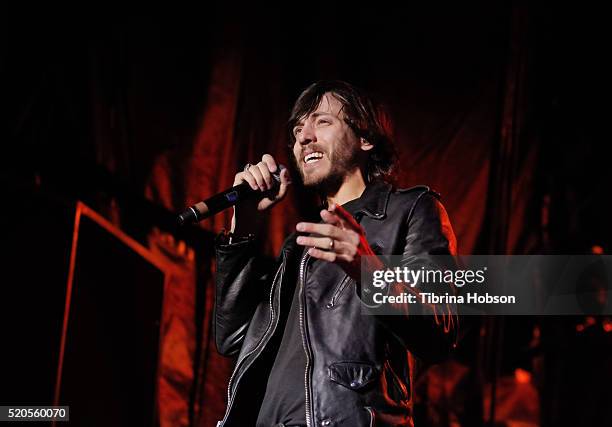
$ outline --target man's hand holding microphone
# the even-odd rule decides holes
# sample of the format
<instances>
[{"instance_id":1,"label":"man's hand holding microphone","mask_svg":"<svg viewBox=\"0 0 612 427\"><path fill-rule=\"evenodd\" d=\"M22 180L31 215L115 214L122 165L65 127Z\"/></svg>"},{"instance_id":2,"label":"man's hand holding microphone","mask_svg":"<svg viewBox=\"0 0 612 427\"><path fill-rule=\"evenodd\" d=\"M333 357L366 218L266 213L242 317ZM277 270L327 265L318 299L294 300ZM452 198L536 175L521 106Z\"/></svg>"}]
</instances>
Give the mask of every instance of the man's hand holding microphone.
<instances>
[{"instance_id":1,"label":"man's hand holding microphone","mask_svg":"<svg viewBox=\"0 0 612 427\"><path fill-rule=\"evenodd\" d=\"M193 224L212 216L232 206L240 205L240 217L256 221L260 220L260 215L256 215L258 211L265 211L285 197L290 180L288 170L277 163L271 155L265 154L260 162L255 165L248 164L243 172L236 174L232 187L186 209L178 215L177 220L179 225ZM231 224L233 232L236 224L236 214ZM248 217L241 212L249 213L256 216ZM242 221L241 226L246 224Z\"/></svg>"},{"instance_id":2,"label":"man's hand holding microphone","mask_svg":"<svg viewBox=\"0 0 612 427\"><path fill-rule=\"evenodd\" d=\"M270 154L264 154L261 161L256 164L248 164L243 171L236 174L233 185L234 187L246 182L257 194L246 199L238 205L234 206L234 213L231 226L231 232L240 236L244 236L257 233L265 217L264 212L269 212L269 209L284 198L291 183L289 172L286 168L278 164ZM280 182L277 182L272 175L279 172Z\"/></svg>"}]
</instances>

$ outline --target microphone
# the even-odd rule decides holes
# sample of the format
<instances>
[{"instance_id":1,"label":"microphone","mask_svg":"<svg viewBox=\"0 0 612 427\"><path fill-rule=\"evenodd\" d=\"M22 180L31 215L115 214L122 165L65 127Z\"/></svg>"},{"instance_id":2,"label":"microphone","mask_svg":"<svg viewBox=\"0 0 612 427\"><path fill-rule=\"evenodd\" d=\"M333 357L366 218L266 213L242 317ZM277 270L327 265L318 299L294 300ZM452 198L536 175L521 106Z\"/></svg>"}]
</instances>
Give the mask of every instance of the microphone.
<instances>
[{"instance_id":1,"label":"microphone","mask_svg":"<svg viewBox=\"0 0 612 427\"><path fill-rule=\"evenodd\" d=\"M194 205L189 207L177 216L177 221L180 226L199 222L243 201L258 195L273 196L277 192L280 185L280 172L286 168L282 165L278 165L277 172L271 174L273 179L273 188L263 193L252 189L248 183L244 182L228 189Z\"/></svg>"}]
</instances>

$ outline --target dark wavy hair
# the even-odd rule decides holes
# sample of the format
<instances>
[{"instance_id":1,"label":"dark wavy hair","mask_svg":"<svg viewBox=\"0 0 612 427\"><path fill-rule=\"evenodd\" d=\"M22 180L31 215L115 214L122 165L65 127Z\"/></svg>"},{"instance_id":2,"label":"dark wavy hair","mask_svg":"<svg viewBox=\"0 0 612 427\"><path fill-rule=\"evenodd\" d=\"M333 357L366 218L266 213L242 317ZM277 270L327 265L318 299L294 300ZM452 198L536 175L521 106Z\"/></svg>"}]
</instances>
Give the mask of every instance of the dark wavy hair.
<instances>
[{"instance_id":1,"label":"dark wavy hair","mask_svg":"<svg viewBox=\"0 0 612 427\"><path fill-rule=\"evenodd\" d=\"M388 181L393 180L393 174L397 160L397 155L393 143L390 130L390 121L382 106L377 103L362 90L344 81L334 80L336 81L319 81L311 85L302 92L295 103L288 122L289 140L289 148L293 147L295 143L295 137L293 133L293 128L300 120L316 110L325 94L329 93L341 103L345 121L358 138L363 138L374 146L368 153L369 157L366 166L366 178L368 182L379 179L383 179Z\"/></svg>"}]
</instances>

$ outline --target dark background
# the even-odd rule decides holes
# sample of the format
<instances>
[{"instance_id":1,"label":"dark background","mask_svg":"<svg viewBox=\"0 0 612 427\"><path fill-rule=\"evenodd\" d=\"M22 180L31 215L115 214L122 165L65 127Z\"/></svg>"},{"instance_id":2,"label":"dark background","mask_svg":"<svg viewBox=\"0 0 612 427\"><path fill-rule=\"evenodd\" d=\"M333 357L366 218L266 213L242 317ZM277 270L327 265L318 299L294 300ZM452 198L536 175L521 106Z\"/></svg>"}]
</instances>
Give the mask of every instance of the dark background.
<instances>
[{"instance_id":1,"label":"dark background","mask_svg":"<svg viewBox=\"0 0 612 427\"><path fill-rule=\"evenodd\" d=\"M284 124L293 101L304 87L319 79L343 79L366 89L388 105L400 158L397 183L404 187L425 183L441 193L458 238L460 253L530 254L535 253L608 253L611 246L608 144L603 92L610 79L605 67L609 33L603 12L591 7L484 2L476 5L368 6L309 3L294 9L211 5L200 11L133 13L99 8L76 16L73 11L7 11L0 71L4 112L2 169L3 225L11 230L9 242L20 241L20 229L41 215L37 207L64 206L80 199L178 270L164 303L167 326L164 330L158 399L160 420L167 425L208 425L222 416L224 389L231 362L216 355L210 334L212 255L211 238L230 222L227 212L191 230L176 230L171 213L228 187L241 166L269 151L286 163ZM421 392L422 425L444 425L450 421L438 414L463 412L462 426L482 423L481 404L492 384L503 388L518 367L532 375L530 383L540 405L502 419L541 420L542 425L602 425L609 421L601 403L608 399L610 332L602 332L605 318L523 319L486 319L467 326L464 344L449 369L464 374L461 404L453 394L445 404L432 401L431 390ZM313 214L310 199L296 187L282 209L275 210L267 227L266 251L273 256L299 217ZM34 292L39 284L17 284L23 269L40 264L40 255L29 257L27 248L6 243L7 261L2 287L31 286ZM27 307L31 319L42 319L42 308ZM452 375L428 371L450 387ZM41 240L57 238L40 231ZM495 416L503 416L502 398ZM577 331L586 323L589 335Z\"/></svg>"}]
</instances>

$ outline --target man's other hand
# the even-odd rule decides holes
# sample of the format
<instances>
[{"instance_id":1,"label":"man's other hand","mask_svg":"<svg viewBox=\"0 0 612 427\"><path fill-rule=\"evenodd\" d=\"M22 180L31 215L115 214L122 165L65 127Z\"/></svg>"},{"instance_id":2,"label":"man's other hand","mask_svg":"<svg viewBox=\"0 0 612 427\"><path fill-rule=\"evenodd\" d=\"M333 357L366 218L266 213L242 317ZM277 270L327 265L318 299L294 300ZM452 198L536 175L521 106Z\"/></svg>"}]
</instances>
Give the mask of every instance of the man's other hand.
<instances>
[{"instance_id":1,"label":"man's other hand","mask_svg":"<svg viewBox=\"0 0 612 427\"><path fill-rule=\"evenodd\" d=\"M308 254L315 258L339 264L352 279L360 281L361 257L375 255L366 239L364 230L346 210L340 206L334 204L327 210L322 210L320 214L324 223L315 223L301 222L296 225L296 229L300 232L311 233L311 236L300 236L296 239L298 244L309 247ZM384 267L382 263L373 256L374 264L373 269Z\"/></svg>"}]
</instances>

